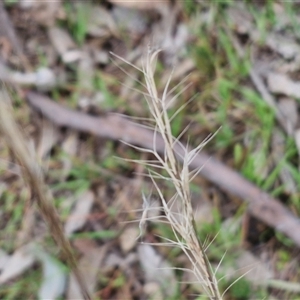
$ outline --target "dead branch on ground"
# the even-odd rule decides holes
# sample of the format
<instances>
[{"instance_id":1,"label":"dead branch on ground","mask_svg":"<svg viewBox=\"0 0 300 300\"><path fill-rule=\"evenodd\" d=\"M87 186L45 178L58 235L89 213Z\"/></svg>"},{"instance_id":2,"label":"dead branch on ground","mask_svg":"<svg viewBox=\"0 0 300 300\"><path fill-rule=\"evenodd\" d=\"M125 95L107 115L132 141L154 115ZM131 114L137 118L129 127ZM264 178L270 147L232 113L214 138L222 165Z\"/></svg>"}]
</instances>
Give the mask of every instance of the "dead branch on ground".
<instances>
[{"instance_id":1,"label":"dead branch on ground","mask_svg":"<svg viewBox=\"0 0 300 300\"><path fill-rule=\"evenodd\" d=\"M295 216L278 201L247 180L238 173L202 151L195 158L191 163L191 168L198 169L203 166L200 174L204 177L224 190L232 194L237 196L242 200L248 203L248 209L250 214L289 237L300 247L300 220ZM97 136L116 140L120 140L146 148L153 149L153 132L138 125L119 115L109 115L102 117L95 117L63 107L46 97L40 94L32 92L27 92L27 99L30 105L35 109L39 111L46 117L59 126L64 126L81 131L90 133ZM164 143L160 135L156 135L156 151L164 153ZM179 154L177 159L181 160L183 156L183 149L179 147L174 150Z\"/></svg>"}]
</instances>

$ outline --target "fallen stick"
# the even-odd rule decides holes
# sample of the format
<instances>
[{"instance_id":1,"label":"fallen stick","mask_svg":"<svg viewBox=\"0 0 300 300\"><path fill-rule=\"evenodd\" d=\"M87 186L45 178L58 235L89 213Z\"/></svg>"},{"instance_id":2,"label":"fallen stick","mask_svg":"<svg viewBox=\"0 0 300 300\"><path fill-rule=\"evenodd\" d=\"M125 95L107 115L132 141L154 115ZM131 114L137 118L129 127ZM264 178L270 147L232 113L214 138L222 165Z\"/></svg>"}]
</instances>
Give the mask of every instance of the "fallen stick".
<instances>
[{"instance_id":1,"label":"fallen stick","mask_svg":"<svg viewBox=\"0 0 300 300\"><path fill-rule=\"evenodd\" d=\"M300 220L287 209L277 200L248 181L238 173L202 151L195 158L191 164L192 169L197 169L203 166L200 174L207 179L218 186L225 191L237 196L242 200L247 202L249 213L263 222L283 233L290 238L300 247ZM30 105L35 109L39 111L46 117L59 126L65 126L77 130L90 133L97 136L117 140L121 140L131 144L138 145L149 149L153 149L153 131L144 128L119 115L109 115L101 117L95 117L63 107L43 95L33 92L27 92L26 97ZM156 142L156 149L159 153L164 151L164 143L161 137L157 133ZM181 155L184 151L181 147L177 147L178 159L181 159Z\"/></svg>"}]
</instances>

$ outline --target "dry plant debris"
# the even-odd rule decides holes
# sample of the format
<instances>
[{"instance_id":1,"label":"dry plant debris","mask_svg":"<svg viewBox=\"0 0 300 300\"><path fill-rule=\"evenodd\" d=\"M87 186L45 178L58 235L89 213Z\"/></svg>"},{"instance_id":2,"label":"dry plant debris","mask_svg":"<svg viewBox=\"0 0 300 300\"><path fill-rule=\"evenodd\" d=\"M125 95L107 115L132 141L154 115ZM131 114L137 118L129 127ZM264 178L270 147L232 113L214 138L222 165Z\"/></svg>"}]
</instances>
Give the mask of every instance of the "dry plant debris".
<instances>
[{"instance_id":1,"label":"dry plant debris","mask_svg":"<svg viewBox=\"0 0 300 300\"><path fill-rule=\"evenodd\" d=\"M194 156L190 163L190 167L195 170L201 169L201 175L218 185L225 190L240 197L244 200L249 202L249 209L250 213L259 218L268 224L283 232L300 245L300 237L297 230L300 225L298 220L277 201L253 185L238 174L210 156L203 151L201 151ZM140 127L131 121L127 121L123 116L111 115L101 118L96 118L60 107L46 98L35 93L31 93L27 95L29 103L48 117L58 125L63 126L68 126L75 129L92 133L101 137L107 137L132 144L136 144L151 149L153 148L162 153L165 151L164 141L161 135L157 133L155 136L155 143L153 146L153 132ZM184 161L184 146L179 146L175 143L174 148L178 159ZM76 122L80 117L81 123ZM231 182L235 182L234 186Z\"/></svg>"},{"instance_id":2,"label":"dry plant debris","mask_svg":"<svg viewBox=\"0 0 300 300\"><path fill-rule=\"evenodd\" d=\"M69 266L73 270L84 299L91 299L85 285L84 279L78 270L76 261L69 242L64 234L58 214L52 202L53 202L50 191L48 191L43 179L42 171L37 162L37 160L30 151L25 139L14 120L12 114L12 110L10 106L10 101L6 90L3 87L0 91L0 117L1 123L0 128L1 132L5 138L9 147L19 162L23 169L23 175L29 186L34 200L37 204L42 215L45 220L54 239L61 250Z\"/></svg>"},{"instance_id":3,"label":"dry plant debris","mask_svg":"<svg viewBox=\"0 0 300 300\"><path fill-rule=\"evenodd\" d=\"M137 151L120 142L124 141L153 151L153 133L149 129L149 114L143 99L140 73L122 62L116 66L110 55L111 51L142 70L147 45L163 49L158 58L157 73L154 78L158 94L162 94L172 71L173 77L170 87L174 94L182 92L168 107L168 117L181 108L171 124L172 134L180 140L186 149L193 149L212 133L219 132L192 161L190 171L202 168L200 173L190 185L193 211L197 225L197 235L203 241L213 269L218 269L217 278L221 294L225 291L224 299L298 299L300 271L298 248L300 244L299 167L300 140L299 119L299 72L300 68L299 25L299 3L272 1L211 2L207 1L131 1L73 2L61 0L44 2L17 0L0 2L0 79L5 82L12 100L14 118L26 136L29 149L41 167L45 183L53 196L53 203L63 223L63 229L74 248L81 272L87 281L87 289L94 299L203 299L203 289L186 270L192 265L179 250L162 245L162 236L174 240L174 234L166 224L159 224L154 220L165 215L160 208L162 203L152 188L150 219L145 225L142 236L138 238L139 222L143 215L141 194L151 195L151 179L143 176L145 169L132 161L142 160L154 163L154 155ZM64 266L66 262L53 242L36 206L32 205L33 195L24 183L24 167L16 160L1 134L0 143L0 237L0 298L80 298L82 294L72 271ZM168 182L159 181L158 186L166 200L172 198L172 189ZM157 132L155 150L163 156L165 149L163 138ZM182 160L185 150L176 145L177 159ZM151 263L168 267L165 271L147 266ZM174 204L171 212L181 209ZM156 176L167 176L160 170ZM167 289L164 283L169 281L171 285ZM256 271L261 277L257 283Z\"/></svg>"}]
</instances>

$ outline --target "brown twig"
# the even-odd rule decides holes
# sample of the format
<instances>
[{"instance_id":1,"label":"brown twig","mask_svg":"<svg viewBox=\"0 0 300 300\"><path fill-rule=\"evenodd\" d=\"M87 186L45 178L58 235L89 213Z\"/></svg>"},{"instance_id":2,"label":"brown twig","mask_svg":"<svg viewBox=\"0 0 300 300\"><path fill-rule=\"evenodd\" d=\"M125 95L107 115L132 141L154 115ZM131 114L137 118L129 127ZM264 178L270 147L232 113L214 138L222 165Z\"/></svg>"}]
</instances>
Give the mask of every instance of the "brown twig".
<instances>
[{"instance_id":1,"label":"brown twig","mask_svg":"<svg viewBox=\"0 0 300 300\"><path fill-rule=\"evenodd\" d=\"M190 168L197 169L203 166L200 174L224 190L239 197L248 203L249 213L256 217L270 226L283 233L294 241L300 248L300 220L295 216L278 201L251 183L236 172L215 159L209 156L202 150L191 163ZM46 117L59 126L66 126L81 131L91 133L97 136L116 140L120 140L147 148L153 149L153 132L142 127L118 115L109 115L102 117L95 117L79 112L68 109L52 101L48 98L40 94L32 92L27 92L27 99L30 105L35 109L39 111ZM157 135L155 147L158 152L164 153L164 143L160 135ZM174 150L179 153L178 158L180 161L183 156L183 149L179 147Z\"/></svg>"},{"instance_id":2,"label":"brown twig","mask_svg":"<svg viewBox=\"0 0 300 300\"><path fill-rule=\"evenodd\" d=\"M60 248L67 263L74 273L82 293L84 299L91 300L82 276L78 270L77 265L70 243L64 234L60 219L54 206L52 197L44 181L42 172L32 152L30 152L25 139L18 127L13 117L8 95L4 88L0 92L0 128L10 148L22 167L24 177L31 189L32 194L37 204L42 215L45 220L54 239Z\"/></svg>"}]
</instances>

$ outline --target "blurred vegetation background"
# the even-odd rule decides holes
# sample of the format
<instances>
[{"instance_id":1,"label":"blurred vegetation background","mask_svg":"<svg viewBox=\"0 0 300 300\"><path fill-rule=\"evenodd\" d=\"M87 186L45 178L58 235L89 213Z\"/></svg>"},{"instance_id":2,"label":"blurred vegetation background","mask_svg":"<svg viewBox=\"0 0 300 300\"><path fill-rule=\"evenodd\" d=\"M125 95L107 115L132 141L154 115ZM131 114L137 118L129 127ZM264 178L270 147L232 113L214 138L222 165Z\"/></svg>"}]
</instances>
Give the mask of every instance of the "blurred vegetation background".
<instances>
[{"instance_id":1,"label":"blurred vegetation background","mask_svg":"<svg viewBox=\"0 0 300 300\"><path fill-rule=\"evenodd\" d=\"M79 266L95 299L206 299L201 293L201 287L184 269L191 266L178 248L149 245L173 238L168 225L149 222L145 235L138 241L138 223L142 213L142 191L151 196L153 207L159 206L159 198L152 190L151 180L144 175L148 170L128 159L154 159L149 155L120 142L131 133L119 121L121 117L146 126L149 113L143 95L142 74L129 64L142 68L149 44L152 49L161 49L156 74L156 83L161 94L173 69L171 86L174 94L180 93L169 109L170 117L182 106L172 123L172 133L191 147L196 147L211 134L217 133L204 149L207 154L238 173L266 193L275 198L295 216L299 218L299 168L300 30L299 3L295 1L115 1L36 1L16 0L0 3L0 78L8 89L13 100L14 116L27 138L30 148L43 168L46 182L54 198L54 203L79 261ZM300 299L299 245L278 230L252 215L247 202L234 194L234 186L222 188L201 174L191 184L199 237L206 243L208 256L217 270L221 292L226 291L223 299ZM35 205L31 194L22 177L22 169L2 137L0 143L0 299L81 299L81 294ZM166 198L173 195L167 182L160 182ZM135 144L145 144L142 130ZM126 64L110 54L112 52L131 63ZM58 105L54 110L46 100ZM162 213L153 209L153 217ZM93 122L84 116L94 117ZM70 110L79 112L73 116Z\"/></svg>"}]
</instances>

